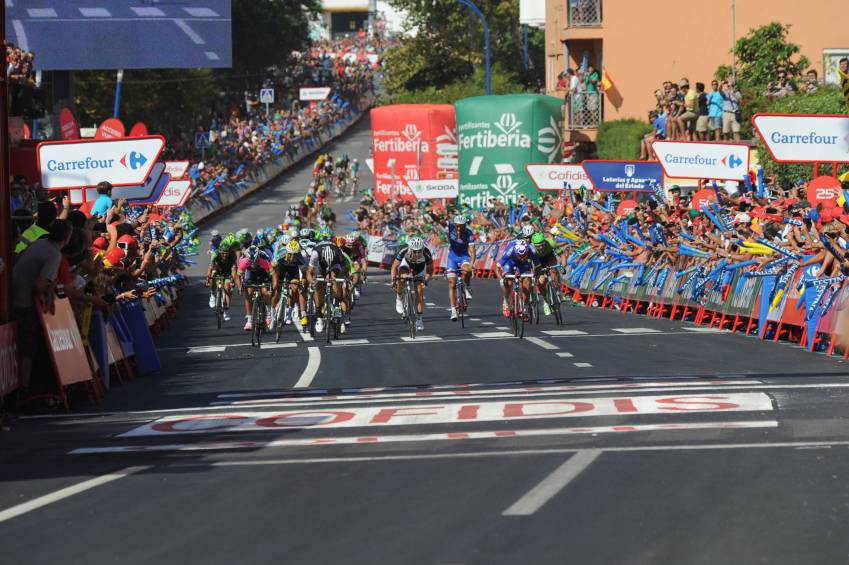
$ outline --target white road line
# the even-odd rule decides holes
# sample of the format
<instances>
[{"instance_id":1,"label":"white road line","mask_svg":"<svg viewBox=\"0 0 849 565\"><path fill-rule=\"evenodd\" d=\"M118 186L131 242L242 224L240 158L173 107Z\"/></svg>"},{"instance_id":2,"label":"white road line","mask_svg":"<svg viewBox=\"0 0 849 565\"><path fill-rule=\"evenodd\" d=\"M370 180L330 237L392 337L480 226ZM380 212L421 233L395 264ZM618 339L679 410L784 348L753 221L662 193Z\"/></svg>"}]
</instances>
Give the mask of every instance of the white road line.
<instances>
[{"instance_id":1,"label":"white road line","mask_svg":"<svg viewBox=\"0 0 849 565\"><path fill-rule=\"evenodd\" d=\"M469 317L470 321L476 322L480 322L482 320L479 318L470 318Z\"/></svg>"},{"instance_id":2,"label":"white road line","mask_svg":"<svg viewBox=\"0 0 849 565\"><path fill-rule=\"evenodd\" d=\"M525 516L532 515L556 495L581 473L596 459L601 455L602 451L597 449L580 451L576 453L502 513L505 516Z\"/></svg>"},{"instance_id":3,"label":"white road line","mask_svg":"<svg viewBox=\"0 0 849 565\"><path fill-rule=\"evenodd\" d=\"M639 327L632 327L628 328L612 328L612 331L621 333L626 334L649 333L661 333L661 331L656 329Z\"/></svg>"},{"instance_id":4,"label":"white road line","mask_svg":"<svg viewBox=\"0 0 849 565\"><path fill-rule=\"evenodd\" d=\"M436 304L432 302L425 302L426 306L436 306Z\"/></svg>"},{"instance_id":5,"label":"white road line","mask_svg":"<svg viewBox=\"0 0 849 565\"><path fill-rule=\"evenodd\" d=\"M475 338L484 339L499 338L514 337L511 333L500 331L495 332L479 333L471 333Z\"/></svg>"},{"instance_id":6,"label":"white road line","mask_svg":"<svg viewBox=\"0 0 849 565\"><path fill-rule=\"evenodd\" d=\"M496 331L497 330L506 331L510 330L510 328L506 326L495 326Z\"/></svg>"},{"instance_id":7,"label":"white road line","mask_svg":"<svg viewBox=\"0 0 849 565\"><path fill-rule=\"evenodd\" d=\"M559 347L544 340L536 337L527 337L525 340L547 350L555 350L559 349Z\"/></svg>"},{"instance_id":8,"label":"white road line","mask_svg":"<svg viewBox=\"0 0 849 565\"><path fill-rule=\"evenodd\" d=\"M370 343L368 339L352 339L348 340L336 341L331 345L336 348L337 346L341 347L345 346L362 345Z\"/></svg>"},{"instance_id":9,"label":"white road line","mask_svg":"<svg viewBox=\"0 0 849 565\"><path fill-rule=\"evenodd\" d=\"M519 437L550 436L610 433L616 434L651 431L673 431L688 430L774 428L778 427L778 421L760 421L694 422L688 423L606 426L562 428L549 428L460 432L447 432L424 434L404 434L398 435L327 437L291 439L282 439L266 441L223 441L180 444L134 445L78 448L71 451L69 455L83 455L113 453L129 453L175 451L182 452L239 449L259 449L310 446L343 445L370 443L380 443L446 441Z\"/></svg>"},{"instance_id":10,"label":"white road line","mask_svg":"<svg viewBox=\"0 0 849 565\"><path fill-rule=\"evenodd\" d=\"M174 23L197 45L203 45L206 43L185 21L181 19L173 19Z\"/></svg>"},{"instance_id":11,"label":"white road line","mask_svg":"<svg viewBox=\"0 0 849 565\"><path fill-rule=\"evenodd\" d=\"M209 51L206 51L205 54L208 59L211 60L215 61L220 60L220 58L217 53Z\"/></svg>"},{"instance_id":12,"label":"white road line","mask_svg":"<svg viewBox=\"0 0 849 565\"><path fill-rule=\"evenodd\" d=\"M222 352L226 350L226 346L199 346L197 347L192 347L188 349L187 354L207 353L216 352Z\"/></svg>"},{"instance_id":13,"label":"white road line","mask_svg":"<svg viewBox=\"0 0 849 565\"><path fill-rule=\"evenodd\" d=\"M481 325L490 326L494 325L494 322L488 321L483 321L482 320Z\"/></svg>"},{"instance_id":14,"label":"white road line","mask_svg":"<svg viewBox=\"0 0 849 565\"><path fill-rule=\"evenodd\" d=\"M111 13L105 8L100 7L86 8L82 7L78 9L83 16L89 18L111 18Z\"/></svg>"},{"instance_id":15,"label":"white road line","mask_svg":"<svg viewBox=\"0 0 849 565\"><path fill-rule=\"evenodd\" d=\"M587 368L592 367L592 364L583 362L578 362L574 363L574 366L580 368Z\"/></svg>"},{"instance_id":16,"label":"white road line","mask_svg":"<svg viewBox=\"0 0 849 565\"><path fill-rule=\"evenodd\" d=\"M710 327L690 327L684 326L682 329L689 332L708 333L722 333L721 329Z\"/></svg>"},{"instance_id":17,"label":"white road line","mask_svg":"<svg viewBox=\"0 0 849 565\"><path fill-rule=\"evenodd\" d=\"M567 336L588 335L587 332L582 331L578 330L550 330L541 332L550 336Z\"/></svg>"},{"instance_id":18,"label":"white road line","mask_svg":"<svg viewBox=\"0 0 849 565\"><path fill-rule=\"evenodd\" d=\"M27 12L30 18L54 18L58 17L58 16L54 8L28 8Z\"/></svg>"},{"instance_id":19,"label":"white road line","mask_svg":"<svg viewBox=\"0 0 849 565\"><path fill-rule=\"evenodd\" d=\"M61 500L102 485L114 481L150 468L150 466L132 466L116 472L103 475L59 490L12 507L0 512L0 522L6 521Z\"/></svg>"},{"instance_id":20,"label":"white road line","mask_svg":"<svg viewBox=\"0 0 849 565\"><path fill-rule=\"evenodd\" d=\"M13 27L17 39L16 43L18 47L24 51L28 51L29 49L28 41L24 27L21 21L15 18L12 22Z\"/></svg>"},{"instance_id":21,"label":"white road line","mask_svg":"<svg viewBox=\"0 0 849 565\"><path fill-rule=\"evenodd\" d=\"M165 13L160 9L156 7L130 7L131 10L139 16L144 17L164 17Z\"/></svg>"},{"instance_id":22,"label":"white road line","mask_svg":"<svg viewBox=\"0 0 849 565\"><path fill-rule=\"evenodd\" d=\"M424 335L413 338L407 336L402 336L401 339L406 343L432 342L442 341L441 337L433 335Z\"/></svg>"},{"instance_id":23,"label":"white road line","mask_svg":"<svg viewBox=\"0 0 849 565\"><path fill-rule=\"evenodd\" d=\"M196 18L213 17L219 17L219 14L210 8L206 7L184 7L183 10L191 16Z\"/></svg>"},{"instance_id":24,"label":"white road line","mask_svg":"<svg viewBox=\"0 0 849 565\"><path fill-rule=\"evenodd\" d=\"M266 343L262 344L260 350L270 349L274 349L289 348L297 347L297 344L293 342L287 342L283 343Z\"/></svg>"},{"instance_id":25,"label":"white road line","mask_svg":"<svg viewBox=\"0 0 849 565\"><path fill-rule=\"evenodd\" d=\"M321 357L320 349L316 346L310 346L308 349L308 360L307 365L299 379L293 388L305 388L310 386L319 368Z\"/></svg>"},{"instance_id":26,"label":"white road line","mask_svg":"<svg viewBox=\"0 0 849 565\"><path fill-rule=\"evenodd\" d=\"M573 354L566 352L560 352L556 353L557 356L563 358L568 358L573 357Z\"/></svg>"}]
</instances>

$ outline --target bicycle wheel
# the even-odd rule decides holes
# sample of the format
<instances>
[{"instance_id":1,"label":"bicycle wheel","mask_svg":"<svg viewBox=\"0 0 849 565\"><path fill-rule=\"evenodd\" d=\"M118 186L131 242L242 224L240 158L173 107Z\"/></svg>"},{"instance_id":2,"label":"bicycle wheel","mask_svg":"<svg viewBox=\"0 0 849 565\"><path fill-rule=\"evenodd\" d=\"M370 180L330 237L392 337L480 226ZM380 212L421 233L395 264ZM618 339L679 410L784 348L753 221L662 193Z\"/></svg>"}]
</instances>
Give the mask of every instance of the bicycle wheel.
<instances>
[{"instance_id":1,"label":"bicycle wheel","mask_svg":"<svg viewBox=\"0 0 849 565\"><path fill-rule=\"evenodd\" d=\"M307 312L308 324L307 326L309 335L313 338L315 337L315 330L316 310L312 291L309 291L307 299Z\"/></svg>"},{"instance_id":2,"label":"bicycle wheel","mask_svg":"<svg viewBox=\"0 0 849 565\"><path fill-rule=\"evenodd\" d=\"M217 329L221 330L223 318L223 293L220 284L216 285L216 297L215 299L216 309Z\"/></svg>"},{"instance_id":3,"label":"bicycle wheel","mask_svg":"<svg viewBox=\"0 0 849 565\"><path fill-rule=\"evenodd\" d=\"M288 291L285 287L281 292L280 300L277 307L272 311L275 319L275 342L279 343L282 331L282 328L285 322L285 317L288 306Z\"/></svg>"},{"instance_id":4,"label":"bicycle wheel","mask_svg":"<svg viewBox=\"0 0 849 565\"><path fill-rule=\"evenodd\" d=\"M331 326L334 320L334 312L335 306L330 280L324 284L326 284L324 316L325 322L325 326L324 330L326 343L330 344L332 341L332 330Z\"/></svg>"},{"instance_id":5,"label":"bicycle wheel","mask_svg":"<svg viewBox=\"0 0 849 565\"><path fill-rule=\"evenodd\" d=\"M416 335L415 318L415 296L413 283L408 281L407 285L406 298L407 321L409 329L409 335L411 339L415 339Z\"/></svg>"},{"instance_id":6,"label":"bicycle wheel","mask_svg":"<svg viewBox=\"0 0 849 565\"><path fill-rule=\"evenodd\" d=\"M540 324L540 296L537 289L534 284L531 291L531 307L530 309L531 323Z\"/></svg>"},{"instance_id":7,"label":"bicycle wheel","mask_svg":"<svg viewBox=\"0 0 849 565\"><path fill-rule=\"evenodd\" d=\"M525 326L524 310L525 306L523 299L523 294L520 286L519 292L515 292L516 299L517 321L518 333L516 337L523 338L524 334Z\"/></svg>"},{"instance_id":8,"label":"bicycle wheel","mask_svg":"<svg viewBox=\"0 0 849 565\"><path fill-rule=\"evenodd\" d=\"M562 325L563 321L562 318L561 303L558 295L555 289L549 283L549 289L548 293L549 305L554 314L556 325Z\"/></svg>"}]
</instances>

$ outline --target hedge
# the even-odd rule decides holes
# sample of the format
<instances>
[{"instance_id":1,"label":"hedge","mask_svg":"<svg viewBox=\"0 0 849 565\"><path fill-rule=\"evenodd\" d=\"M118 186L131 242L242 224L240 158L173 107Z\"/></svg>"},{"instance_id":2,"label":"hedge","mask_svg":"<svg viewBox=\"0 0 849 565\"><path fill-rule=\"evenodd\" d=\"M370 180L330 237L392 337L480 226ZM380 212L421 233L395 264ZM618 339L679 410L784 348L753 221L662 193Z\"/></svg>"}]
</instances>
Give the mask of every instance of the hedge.
<instances>
[{"instance_id":1,"label":"hedge","mask_svg":"<svg viewBox=\"0 0 849 565\"><path fill-rule=\"evenodd\" d=\"M650 124L634 119L623 119L625 120L606 121L599 124L596 144L598 159L623 160L634 160L640 157L640 146L643 136L653 131Z\"/></svg>"}]
</instances>

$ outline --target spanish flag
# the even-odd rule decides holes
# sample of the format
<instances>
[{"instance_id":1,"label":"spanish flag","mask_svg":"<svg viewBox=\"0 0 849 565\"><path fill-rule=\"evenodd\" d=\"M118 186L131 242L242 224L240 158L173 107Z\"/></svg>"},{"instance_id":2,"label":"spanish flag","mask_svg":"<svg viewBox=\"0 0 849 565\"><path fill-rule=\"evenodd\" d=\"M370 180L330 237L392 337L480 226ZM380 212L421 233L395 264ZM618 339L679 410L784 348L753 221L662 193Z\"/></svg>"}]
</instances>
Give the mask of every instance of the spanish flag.
<instances>
[{"instance_id":1,"label":"spanish flag","mask_svg":"<svg viewBox=\"0 0 849 565\"><path fill-rule=\"evenodd\" d=\"M606 93L614 86L612 79L605 66L602 69L602 76L600 82L600 86L602 91Z\"/></svg>"}]
</instances>

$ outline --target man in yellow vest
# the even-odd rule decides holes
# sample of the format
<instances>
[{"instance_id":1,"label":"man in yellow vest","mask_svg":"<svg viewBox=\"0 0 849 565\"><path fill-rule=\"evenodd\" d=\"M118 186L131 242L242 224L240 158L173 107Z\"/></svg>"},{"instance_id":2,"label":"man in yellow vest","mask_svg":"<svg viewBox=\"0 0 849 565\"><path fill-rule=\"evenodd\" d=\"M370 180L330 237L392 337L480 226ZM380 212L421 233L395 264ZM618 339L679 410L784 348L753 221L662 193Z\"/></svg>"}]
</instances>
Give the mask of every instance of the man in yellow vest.
<instances>
[{"instance_id":1,"label":"man in yellow vest","mask_svg":"<svg viewBox=\"0 0 849 565\"><path fill-rule=\"evenodd\" d=\"M29 227L21 234L21 238L15 249L15 254L18 255L21 253L34 242L43 237L49 234L50 227L56 219L56 209L52 202L47 201L39 204L36 220L36 222Z\"/></svg>"}]
</instances>

